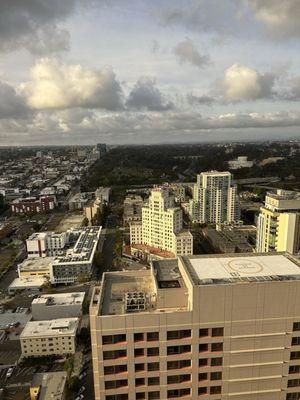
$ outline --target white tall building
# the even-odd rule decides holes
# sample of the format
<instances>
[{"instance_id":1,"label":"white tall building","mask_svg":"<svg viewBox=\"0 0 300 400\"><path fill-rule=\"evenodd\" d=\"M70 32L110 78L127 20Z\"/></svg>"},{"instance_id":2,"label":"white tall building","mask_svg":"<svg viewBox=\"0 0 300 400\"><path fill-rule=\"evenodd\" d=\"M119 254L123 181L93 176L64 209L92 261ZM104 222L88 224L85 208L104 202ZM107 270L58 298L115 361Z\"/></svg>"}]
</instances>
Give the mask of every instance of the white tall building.
<instances>
[{"instance_id":1,"label":"white tall building","mask_svg":"<svg viewBox=\"0 0 300 400\"><path fill-rule=\"evenodd\" d=\"M257 234L256 249L258 252L285 251L296 254L300 252L300 193L291 191L278 190L277 193L267 193L265 200L265 205L260 210L257 227Z\"/></svg>"},{"instance_id":2,"label":"white tall building","mask_svg":"<svg viewBox=\"0 0 300 400\"><path fill-rule=\"evenodd\" d=\"M205 223L212 223L233 222L240 219L240 207L237 192L237 186L233 184L231 172L208 171L210 172L204 172L197 175L197 182L194 186L193 193L193 199L190 203L190 214L191 218L194 222Z\"/></svg>"},{"instance_id":3,"label":"white tall building","mask_svg":"<svg viewBox=\"0 0 300 400\"><path fill-rule=\"evenodd\" d=\"M168 187L159 187L153 189L147 203L142 208L142 224L132 224L131 229L131 245L140 244L153 248L164 250L175 255L189 255L193 254L193 235L187 230L182 230L182 211L179 207L175 207L174 201L174 197L170 195Z\"/></svg>"},{"instance_id":4,"label":"white tall building","mask_svg":"<svg viewBox=\"0 0 300 400\"><path fill-rule=\"evenodd\" d=\"M50 232L38 232L32 234L26 241L26 246L27 250L28 258L43 257L56 256L62 254L63 251L69 239L69 232L58 233Z\"/></svg>"}]
</instances>

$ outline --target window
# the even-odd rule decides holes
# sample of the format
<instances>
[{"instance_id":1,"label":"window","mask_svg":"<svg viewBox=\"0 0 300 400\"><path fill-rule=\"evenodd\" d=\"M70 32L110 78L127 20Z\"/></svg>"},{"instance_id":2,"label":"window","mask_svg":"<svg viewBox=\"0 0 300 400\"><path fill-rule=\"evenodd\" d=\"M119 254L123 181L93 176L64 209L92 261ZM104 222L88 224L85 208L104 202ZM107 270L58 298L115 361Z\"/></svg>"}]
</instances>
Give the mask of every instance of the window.
<instances>
[{"instance_id":1,"label":"window","mask_svg":"<svg viewBox=\"0 0 300 400\"><path fill-rule=\"evenodd\" d=\"M288 385L286 386L291 387L295 387L300 386L300 379L291 379L293 380L288 380Z\"/></svg>"},{"instance_id":2,"label":"window","mask_svg":"<svg viewBox=\"0 0 300 400\"><path fill-rule=\"evenodd\" d=\"M203 352L208 351L208 344L199 344L199 352Z\"/></svg>"},{"instance_id":3,"label":"window","mask_svg":"<svg viewBox=\"0 0 300 400\"><path fill-rule=\"evenodd\" d=\"M109 344L113 344L123 342L127 341L126 340L126 336L125 334L122 334L118 335L112 335L102 336L102 341L103 345Z\"/></svg>"},{"instance_id":4,"label":"window","mask_svg":"<svg viewBox=\"0 0 300 400\"><path fill-rule=\"evenodd\" d=\"M134 333L134 342L143 341L144 341L144 333Z\"/></svg>"},{"instance_id":5,"label":"window","mask_svg":"<svg viewBox=\"0 0 300 400\"><path fill-rule=\"evenodd\" d=\"M148 386L155 385L159 385L160 381L159 377L151 377L149 378L148 379Z\"/></svg>"},{"instance_id":6,"label":"window","mask_svg":"<svg viewBox=\"0 0 300 400\"><path fill-rule=\"evenodd\" d=\"M178 361L168 361L167 364L167 369L169 370L173 369L177 369L186 368L191 366L191 360L182 360Z\"/></svg>"},{"instance_id":7,"label":"window","mask_svg":"<svg viewBox=\"0 0 300 400\"><path fill-rule=\"evenodd\" d=\"M142 400L146 398L146 394L143 392L139 392L141 393L136 393L136 400Z\"/></svg>"},{"instance_id":8,"label":"window","mask_svg":"<svg viewBox=\"0 0 300 400\"><path fill-rule=\"evenodd\" d=\"M293 325L293 331L299 331L300 329L300 322L294 322Z\"/></svg>"},{"instance_id":9,"label":"window","mask_svg":"<svg viewBox=\"0 0 300 400\"><path fill-rule=\"evenodd\" d=\"M300 359L300 351L296 351L298 352L291 352L290 359L292 360L296 359Z\"/></svg>"},{"instance_id":10,"label":"window","mask_svg":"<svg viewBox=\"0 0 300 400\"><path fill-rule=\"evenodd\" d=\"M125 372L127 371L127 365L118 365L114 366L105 366L104 369L104 375L115 374Z\"/></svg>"},{"instance_id":11,"label":"window","mask_svg":"<svg viewBox=\"0 0 300 400\"><path fill-rule=\"evenodd\" d=\"M105 382L105 389L113 389L123 387L128 385L128 383L127 379L123 379L125 380L108 381Z\"/></svg>"},{"instance_id":12,"label":"window","mask_svg":"<svg viewBox=\"0 0 300 400\"><path fill-rule=\"evenodd\" d=\"M159 362L155 362L153 363L148 363L147 366L148 371L155 371L159 370Z\"/></svg>"},{"instance_id":13,"label":"window","mask_svg":"<svg viewBox=\"0 0 300 400\"><path fill-rule=\"evenodd\" d=\"M137 348L139 349L134 349L134 356L137 357L144 356L144 349Z\"/></svg>"},{"instance_id":14,"label":"window","mask_svg":"<svg viewBox=\"0 0 300 400\"><path fill-rule=\"evenodd\" d=\"M159 339L159 333L157 332L148 332L147 335L147 341L158 341Z\"/></svg>"},{"instance_id":15,"label":"window","mask_svg":"<svg viewBox=\"0 0 300 400\"><path fill-rule=\"evenodd\" d=\"M106 360L111 359L115 359L125 357L127 356L127 354L126 350L116 350L114 351L104 351L103 354L103 359Z\"/></svg>"},{"instance_id":16,"label":"window","mask_svg":"<svg viewBox=\"0 0 300 400\"><path fill-rule=\"evenodd\" d=\"M152 392L148 392L148 400L155 400L160 398L160 392L158 391L150 391Z\"/></svg>"},{"instance_id":17,"label":"window","mask_svg":"<svg viewBox=\"0 0 300 400\"><path fill-rule=\"evenodd\" d=\"M206 395L207 393L207 387L202 387L198 388L198 395Z\"/></svg>"},{"instance_id":18,"label":"window","mask_svg":"<svg viewBox=\"0 0 300 400\"><path fill-rule=\"evenodd\" d=\"M179 383L186 382L191 380L191 375L189 374L185 374L183 375L168 376L167 379L167 383L170 384L174 384Z\"/></svg>"},{"instance_id":19,"label":"window","mask_svg":"<svg viewBox=\"0 0 300 400\"><path fill-rule=\"evenodd\" d=\"M223 343L212 343L211 346L211 351L214 352L218 352L223 350Z\"/></svg>"},{"instance_id":20,"label":"window","mask_svg":"<svg viewBox=\"0 0 300 400\"><path fill-rule=\"evenodd\" d=\"M289 374L300 373L300 366L298 365L293 365L295 366L290 366L289 369Z\"/></svg>"},{"instance_id":21,"label":"window","mask_svg":"<svg viewBox=\"0 0 300 400\"><path fill-rule=\"evenodd\" d=\"M167 340L173 340L185 338L190 338L191 336L191 330L176 330L174 331L168 331L167 334Z\"/></svg>"},{"instance_id":22,"label":"window","mask_svg":"<svg viewBox=\"0 0 300 400\"><path fill-rule=\"evenodd\" d=\"M199 337L202 338L200 337L204 337L208 336L209 331L206 327L205 329L200 329L199 332Z\"/></svg>"},{"instance_id":23,"label":"window","mask_svg":"<svg viewBox=\"0 0 300 400\"><path fill-rule=\"evenodd\" d=\"M219 337L224 335L224 329L220 327L221 328L212 328L212 337Z\"/></svg>"},{"instance_id":24,"label":"window","mask_svg":"<svg viewBox=\"0 0 300 400\"><path fill-rule=\"evenodd\" d=\"M145 370L145 368L144 364L140 363L139 364L135 364L135 372L137 372Z\"/></svg>"},{"instance_id":25,"label":"window","mask_svg":"<svg viewBox=\"0 0 300 400\"><path fill-rule=\"evenodd\" d=\"M208 359L199 359L199 367L203 367L208 365Z\"/></svg>"},{"instance_id":26,"label":"window","mask_svg":"<svg viewBox=\"0 0 300 400\"><path fill-rule=\"evenodd\" d=\"M190 388L183 388L185 389L169 390L168 389L167 396L169 398L175 398L189 395L190 393Z\"/></svg>"},{"instance_id":27,"label":"window","mask_svg":"<svg viewBox=\"0 0 300 400\"><path fill-rule=\"evenodd\" d=\"M159 354L159 349L158 347L154 347L152 348L147 348L147 355L148 357L153 356L158 356Z\"/></svg>"},{"instance_id":28,"label":"window","mask_svg":"<svg viewBox=\"0 0 300 400\"><path fill-rule=\"evenodd\" d=\"M221 380L222 378L222 372L212 372L210 375L210 380Z\"/></svg>"},{"instance_id":29,"label":"window","mask_svg":"<svg viewBox=\"0 0 300 400\"><path fill-rule=\"evenodd\" d=\"M300 337L293 337L292 340L292 345L300 345Z\"/></svg>"},{"instance_id":30,"label":"window","mask_svg":"<svg viewBox=\"0 0 300 400\"><path fill-rule=\"evenodd\" d=\"M167 349L167 355L179 354L186 353L191 351L191 345L185 345L181 346L168 346Z\"/></svg>"},{"instance_id":31,"label":"window","mask_svg":"<svg viewBox=\"0 0 300 400\"><path fill-rule=\"evenodd\" d=\"M221 366L223 362L222 357L219 357L215 358L211 358L211 366Z\"/></svg>"},{"instance_id":32,"label":"window","mask_svg":"<svg viewBox=\"0 0 300 400\"><path fill-rule=\"evenodd\" d=\"M120 394L116 395L109 395L105 397L105 400L128 400L128 394Z\"/></svg>"},{"instance_id":33,"label":"window","mask_svg":"<svg viewBox=\"0 0 300 400\"><path fill-rule=\"evenodd\" d=\"M135 384L136 386L140 386L145 385L145 378L136 378L135 380Z\"/></svg>"},{"instance_id":34,"label":"window","mask_svg":"<svg viewBox=\"0 0 300 400\"><path fill-rule=\"evenodd\" d=\"M296 392L294 393L287 393L286 398L286 400L299 400L300 398L300 392Z\"/></svg>"},{"instance_id":35,"label":"window","mask_svg":"<svg viewBox=\"0 0 300 400\"><path fill-rule=\"evenodd\" d=\"M208 374L206 373L199 373L198 377L199 381L203 381L208 379L207 378Z\"/></svg>"},{"instance_id":36,"label":"window","mask_svg":"<svg viewBox=\"0 0 300 400\"><path fill-rule=\"evenodd\" d=\"M221 386L211 386L210 389L210 394L220 394L221 392Z\"/></svg>"}]
</instances>

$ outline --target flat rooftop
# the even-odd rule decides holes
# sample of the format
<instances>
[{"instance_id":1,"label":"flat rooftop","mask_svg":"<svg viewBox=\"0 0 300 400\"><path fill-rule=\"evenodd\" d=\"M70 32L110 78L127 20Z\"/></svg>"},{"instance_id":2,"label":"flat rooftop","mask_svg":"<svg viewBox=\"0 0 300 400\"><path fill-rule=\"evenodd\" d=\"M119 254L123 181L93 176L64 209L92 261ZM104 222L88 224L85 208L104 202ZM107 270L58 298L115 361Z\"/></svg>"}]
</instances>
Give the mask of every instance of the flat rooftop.
<instances>
[{"instance_id":1,"label":"flat rooftop","mask_svg":"<svg viewBox=\"0 0 300 400\"><path fill-rule=\"evenodd\" d=\"M300 280L300 265L295 259L284 254L278 254L274 255L268 254L264 255L246 254L227 255L223 255L213 256L183 257L183 260L190 273L195 284L207 284L230 283L241 281L249 281L286 280Z\"/></svg>"},{"instance_id":2,"label":"flat rooftop","mask_svg":"<svg viewBox=\"0 0 300 400\"><path fill-rule=\"evenodd\" d=\"M85 292L74 292L70 293L59 293L48 295L50 294L41 295L33 300L32 305L36 305L41 304L48 306L62 306L69 305L82 304L84 300L85 294Z\"/></svg>"},{"instance_id":3,"label":"flat rooftop","mask_svg":"<svg viewBox=\"0 0 300 400\"><path fill-rule=\"evenodd\" d=\"M50 337L56 336L75 335L77 330L79 318L65 318L63 319L58 319L43 321L31 321L27 323L21 335L21 338L28 338L44 336L43 337L49 336Z\"/></svg>"},{"instance_id":4,"label":"flat rooftop","mask_svg":"<svg viewBox=\"0 0 300 400\"><path fill-rule=\"evenodd\" d=\"M18 278L14 279L12 283L9 285L9 289L13 289L12 288L16 290L18 289L35 288L39 288L48 280L44 277L39 277L33 276L35 277Z\"/></svg>"},{"instance_id":5,"label":"flat rooftop","mask_svg":"<svg viewBox=\"0 0 300 400\"><path fill-rule=\"evenodd\" d=\"M58 372L44 373L38 373L34 375L31 383L31 387L39 387L39 394L38 398L41 400L46 400L50 399L55 400L62 400L64 391L67 379L67 372L63 371L56 371Z\"/></svg>"},{"instance_id":6,"label":"flat rooftop","mask_svg":"<svg viewBox=\"0 0 300 400\"><path fill-rule=\"evenodd\" d=\"M25 259L22 263L18 264L18 268L19 270L25 272L23 271L42 270L49 270L50 264L54 258L50 257L39 257L37 258L29 258Z\"/></svg>"}]
</instances>

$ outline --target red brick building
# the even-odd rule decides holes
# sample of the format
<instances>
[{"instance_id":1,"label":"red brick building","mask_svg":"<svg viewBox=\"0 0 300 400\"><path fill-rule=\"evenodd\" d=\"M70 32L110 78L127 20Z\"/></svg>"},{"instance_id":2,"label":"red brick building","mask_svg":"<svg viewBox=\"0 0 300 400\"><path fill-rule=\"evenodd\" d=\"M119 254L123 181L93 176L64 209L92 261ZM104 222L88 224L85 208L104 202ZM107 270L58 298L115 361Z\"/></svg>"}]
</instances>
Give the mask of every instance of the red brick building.
<instances>
[{"instance_id":1,"label":"red brick building","mask_svg":"<svg viewBox=\"0 0 300 400\"><path fill-rule=\"evenodd\" d=\"M34 197L21 198L14 200L11 204L11 209L12 213L17 214L43 213L51 211L55 206L55 196L43 196L38 199Z\"/></svg>"}]
</instances>

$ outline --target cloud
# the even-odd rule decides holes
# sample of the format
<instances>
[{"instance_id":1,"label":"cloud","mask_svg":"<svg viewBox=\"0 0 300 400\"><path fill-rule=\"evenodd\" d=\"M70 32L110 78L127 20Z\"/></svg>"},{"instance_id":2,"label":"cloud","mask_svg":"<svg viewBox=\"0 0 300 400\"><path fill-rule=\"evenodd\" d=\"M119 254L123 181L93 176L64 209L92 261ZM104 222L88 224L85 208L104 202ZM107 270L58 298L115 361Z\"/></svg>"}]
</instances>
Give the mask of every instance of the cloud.
<instances>
[{"instance_id":1,"label":"cloud","mask_svg":"<svg viewBox=\"0 0 300 400\"><path fill-rule=\"evenodd\" d=\"M223 86L225 90L225 96L226 100L233 102L254 100L273 97L273 87L275 79L274 75L270 73L261 74L256 70L243 65L235 64L225 70L225 75L223 81Z\"/></svg>"},{"instance_id":2,"label":"cloud","mask_svg":"<svg viewBox=\"0 0 300 400\"><path fill-rule=\"evenodd\" d=\"M254 12L256 19L262 22L265 26L269 34L275 37L300 37L300 4L299 0L246 0L246 3L251 7Z\"/></svg>"},{"instance_id":3,"label":"cloud","mask_svg":"<svg viewBox=\"0 0 300 400\"><path fill-rule=\"evenodd\" d=\"M45 58L38 61L31 70L31 81L25 84L23 88L23 92L27 99L28 105L34 109L47 109L56 108L60 109L77 107L100 108L110 110L116 110L122 108L122 90L111 67L107 66L99 70L86 69L79 65L68 65L60 63L55 59Z\"/></svg>"},{"instance_id":4,"label":"cloud","mask_svg":"<svg viewBox=\"0 0 300 400\"><path fill-rule=\"evenodd\" d=\"M29 110L25 102L24 98L19 95L13 87L4 82L0 82L0 119L15 118L22 118L28 115Z\"/></svg>"},{"instance_id":5,"label":"cloud","mask_svg":"<svg viewBox=\"0 0 300 400\"><path fill-rule=\"evenodd\" d=\"M155 80L147 77L144 77L139 79L129 94L128 98L126 103L127 107L138 110L161 111L165 111L174 108L174 104L166 99L159 89L156 86Z\"/></svg>"},{"instance_id":6,"label":"cloud","mask_svg":"<svg viewBox=\"0 0 300 400\"><path fill-rule=\"evenodd\" d=\"M208 65L209 63L209 56L207 55L201 55L195 46L192 40L188 38L185 39L185 40L177 44L173 50L174 54L178 57L180 63L188 63L197 67L202 68Z\"/></svg>"},{"instance_id":7,"label":"cloud","mask_svg":"<svg viewBox=\"0 0 300 400\"><path fill-rule=\"evenodd\" d=\"M196 105L194 104L203 105L211 105L215 100L212 96L208 95L204 95L198 96L191 94L193 93L188 93L190 94L187 94L187 100L190 105Z\"/></svg>"},{"instance_id":8,"label":"cloud","mask_svg":"<svg viewBox=\"0 0 300 400\"><path fill-rule=\"evenodd\" d=\"M82 0L11 0L7 1L1 1L0 12L0 51L11 51L20 48L25 48L34 53L42 54L69 49L69 33L65 30L59 27L57 24L63 21L75 11L76 7Z\"/></svg>"}]
</instances>

